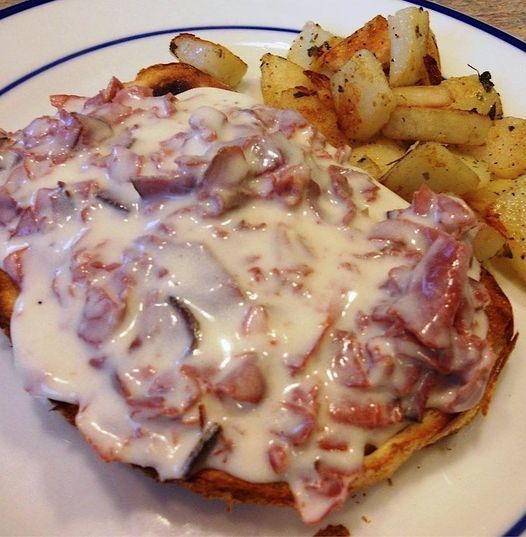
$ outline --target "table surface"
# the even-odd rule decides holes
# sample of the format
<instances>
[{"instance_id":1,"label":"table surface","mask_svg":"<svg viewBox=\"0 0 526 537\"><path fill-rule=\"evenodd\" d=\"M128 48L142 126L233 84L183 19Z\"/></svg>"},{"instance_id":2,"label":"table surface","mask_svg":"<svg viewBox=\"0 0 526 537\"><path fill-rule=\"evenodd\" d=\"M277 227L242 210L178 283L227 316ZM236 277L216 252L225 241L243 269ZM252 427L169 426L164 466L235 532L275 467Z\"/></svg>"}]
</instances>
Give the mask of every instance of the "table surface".
<instances>
[{"instance_id":1,"label":"table surface","mask_svg":"<svg viewBox=\"0 0 526 537\"><path fill-rule=\"evenodd\" d=\"M446 6L474 17L498 28L525 41L526 41L526 8L524 0L450 0L435 0L436 3ZM23 0L0 0L0 9L20 3Z\"/></svg>"}]
</instances>

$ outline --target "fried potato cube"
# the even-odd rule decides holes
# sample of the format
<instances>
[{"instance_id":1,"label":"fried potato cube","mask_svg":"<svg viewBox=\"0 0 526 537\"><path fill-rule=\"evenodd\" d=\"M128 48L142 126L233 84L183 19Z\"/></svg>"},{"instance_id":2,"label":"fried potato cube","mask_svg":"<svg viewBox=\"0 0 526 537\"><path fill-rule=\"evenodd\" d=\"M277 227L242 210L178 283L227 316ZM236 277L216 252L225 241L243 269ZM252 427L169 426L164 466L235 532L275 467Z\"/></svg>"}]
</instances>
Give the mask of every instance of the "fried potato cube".
<instances>
[{"instance_id":1,"label":"fried potato cube","mask_svg":"<svg viewBox=\"0 0 526 537\"><path fill-rule=\"evenodd\" d=\"M487 261L502 251L506 243L505 237L493 227L484 223L481 223L476 235L472 241L473 251L476 258L481 262Z\"/></svg>"},{"instance_id":2,"label":"fried potato cube","mask_svg":"<svg viewBox=\"0 0 526 537\"><path fill-rule=\"evenodd\" d=\"M331 91L340 127L349 139L364 141L369 139L379 132L389 119L391 113L396 105L396 99L388 83L379 61L372 52L363 49L358 52L331 77Z\"/></svg>"},{"instance_id":3,"label":"fried potato cube","mask_svg":"<svg viewBox=\"0 0 526 537\"><path fill-rule=\"evenodd\" d=\"M230 89L230 88L210 75L186 63L171 63L167 64L156 64L140 70L133 81L125 83L126 86L136 85L151 88L155 96L163 95L167 93L178 94L193 88L202 87L214 87L224 89Z\"/></svg>"},{"instance_id":4,"label":"fried potato cube","mask_svg":"<svg viewBox=\"0 0 526 537\"><path fill-rule=\"evenodd\" d=\"M513 179L525 173L526 171L526 120L521 118L507 117L495 121L489 130L485 145L475 148L463 148L464 152L468 153L477 159L487 163L491 172L497 176L502 178Z\"/></svg>"},{"instance_id":5,"label":"fried potato cube","mask_svg":"<svg viewBox=\"0 0 526 537\"><path fill-rule=\"evenodd\" d=\"M406 152L406 148L403 143L380 137L370 142L357 144L352 144L351 163L363 168L368 167L375 170L376 175L372 173L370 174L377 179L386 173ZM374 164L374 169L373 167L370 163Z\"/></svg>"},{"instance_id":6,"label":"fried potato cube","mask_svg":"<svg viewBox=\"0 0 526 537\"><path fill-rule=\"evenodd\" d=\"M419 141L433 141L448 144L481 145L486 141L491 125L489 117L466 111L420 107L407 107L399 106L391 113L388 123L383 127L382 132L385 137L398 140Z\"/></svg>"},{"instance_id":7,"label":"fried potato cube","mask_svg":"<svg viewBox=\"0 0 526 537\"><path fill-rule=\"evenodd\" d=\"M331 108L327 107L318 96L315 91L309 92L301 88L291 88L282 92L279 96L279 103L275 105L281 108L290 108L299 112L308 122L314 126L326 137L330 144L336 147L340 147L347 144L347 140L339 128L335 111Z\"/></svg>"},{"instance_id":8,"label":"fried potato cube","mask_svg":"<svg viewBox=\"0 0 526 537\"><path fill-rule=\"evenodd\" d=\"M511 264L524 281L526 278L526 176L522 176L513 180L513 185L510 189L498 196L498 197L491 207L489 212L488 221L504 234L508 241L508 245L512 255Z\"/></svg>"},{"instance_id":9,"label":"fried potato cube","mask_svg":"<svg viewBox=\"0 0 526 537\"><path fill-rule=\"evenodd\" d=\"M397 101L398 105L403 106L412 106L437 108L449 106L453 102L453 98L450 92L446 87L439 85L437 86L430 85L426 86L408 86L392 89Z\"/></svg>"},{"instance_id":10,"label":"fried potato cube","mask_svg":"<svg viewBox=\"0 0 526 537\"><path fill-rule=\"evenodd\" d=\"M352 152L349 162L351 165L359 168L363 170L373 178L377 180L381 177L382 173L379 167L369 156L360 154Z\"/></svg>"},{"instance_id":11,"label":"fried potato cube","mask_svg":"<svg viewBox=\"0 0 526 537\"><path fill-rule=\"evenodd\" d=\"M248 65L240 58L222 45L211 42L200 38L192 34L186 33L182 33L172 39L170 46L170 51L182 62L187 63L209 74L231 88L235 88L239 83L247 71Z\"/></svg>"},{"instance_id":12,"label":"fried potato cube","mask_svg":"<svg viewBox=\"0 0 526 537\"><path fill-rule=\"evenodd\" d=\"M398 11L393 15L388 17L390 50L391 54L389 73L389 84L394 87L414 85L423 80L426 72L423 58L426 54L429 32L429 13L422 8L410 7Z\"/></svg>"},{"instance_id":13,"label":"fried potato cube","mask_svg":"<svg viewBox=\"0 0 526 537\"><path fill-rule=\"evenodd\" d=\"M342 39L325 30L318 24L309 20L303 27L300 33L291 45L287 55L287 59L301 66L305 69L312 69L315 65L318 59L333 46Z\"/></svg>"},{"instance_id":14,"label":"fried potato cube","mask_svg":"<svg viewBox=\"0 0 526 537\"><path fill-rule=\"evenodd\" d=\"M479 178L479 184L478 189L479 189L487 185L492 179L492 175L489 169L489 166L486 162L479 160L468 154L463 153L458 147L451 145L447 147L451 152L459 158L469 167L476 173Z\"/></svg>"},{"instance_id":15,"label":"fried potato cube","mask_svg":"<svg viewBox=\"0 0 526 537\"><path fill-rule=\"evenodd\" d=\"M474 190L463 195L463 197L473 210L483 217L487 216L489 209L497 199L500 196L512 188L515 180L507 179L494 179Z\"/></svg>"},{"instance_id":16,"label":"fried potato cube","mask_svg":"<svg viewBox=\"0 0 526 537\"><path fill-rule=\"evenodd\" d=\"M445 192L460 195L476 189L479 183L479 179L475 172L454 155L443 145L436 143L423 143L416 146L408 152L380 180L384 185L408 201L412 199L413 193L421 187L424 183L436 192Z\"/></svg>"},{"instance_id":17,"label":"fried potato cube","mask_svg":"<svg viewBox=\"0 0 526 537\"><path fill-rule=\"evenodd\" d=\"M264 103L273 106L280 107L280 103L281 93L285 90L301 86L309 90L315 89L309 79L304 73L302 67L282 57L269 53L262 55L260 68L261 72L261 87Z\"/></svg>"},{"instance_id":18,"label":"fried potato cube","mask_svg":"<svg viewBox=\"0 0 526 537\"><path fill-rule=\"evenodd\" d=\"M453 100L450 107L454 109L473 111L483 115L490 115L492 119L501 118L503 113L501 100L499 95L492 85L487 84L483 85L478 75L470 75L461 77L452 77L440 83L440 87L444 87L448 89L452 96Z\"/></svg>"},{"instance_id":19,"label":"fried potato cube","mask_svg":"<svg viewBox=\"0 0 526 537\"><path fill-rule=\"evenodd\" d=\"M385 70L389 69L390 54L388 30L387 20L382 16L378 15L368 22L362 27L349 36L345 38L328 50L320 59L318 63L318 68L323 72L335 72L354 56L355 53L362 49L366 49L372 52L382 65Z\"/></svg>"}]
</instances>

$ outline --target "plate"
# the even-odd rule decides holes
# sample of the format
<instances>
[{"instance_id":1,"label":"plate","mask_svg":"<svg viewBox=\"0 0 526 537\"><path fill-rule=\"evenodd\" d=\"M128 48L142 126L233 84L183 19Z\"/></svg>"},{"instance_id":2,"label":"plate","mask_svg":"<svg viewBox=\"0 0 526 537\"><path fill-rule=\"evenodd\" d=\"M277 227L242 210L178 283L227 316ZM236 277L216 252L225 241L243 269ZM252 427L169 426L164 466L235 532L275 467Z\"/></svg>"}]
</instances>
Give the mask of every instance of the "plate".
<instances>
[{"instance_id":1,"label":"plate","mask_svg":"<svg viewBox=\"0 0 526 537\"><path fill-rule=\"evenodd\" d=\"M283 52L306 20L311 19L344 36L378 13L389 14L410 4L402 1L330 0L322 8L317 0L303 0L300 5L273 0L156 0L155 4L144 0L50 0L43 2L28 2L0 13L2 62L0 73L0 126L9 130L22 127L35 116L52 112L46 96L55 93L95 94L113 74L123 80L132 80L139 67L172 60L168 50L170 36L183 29L225 44L249 62L250 69L242 90L256 93L259 58L264 51ZM13 368L8 343L2 338L0 364L0 447L1 475L0 535L313 535L317 528L305 528L292 510L238 505L229 513L223 503L204 499L170 485L160 485L122 465L101 463L76 432L44 403L30 399L25 393ZM518 534L526 525L524 487L526 472L524 461L525 430L522 413L526 405L526 365L521 359L526 353L526 341L521 338L506 368L487 418L478 418L469 428L414 457L393 479L352 497L343 510L322 523L342 523L356 536L383 535L487 535ZM468 64L491 73L502 94L507 115L526 116L524 43L486 26L437 6L430 18L440 46L446 75L469 74ZM496 276L513 302L517 327L526 325L526 291L504 267L494 267Z\"/></svg>"}]
</instances>

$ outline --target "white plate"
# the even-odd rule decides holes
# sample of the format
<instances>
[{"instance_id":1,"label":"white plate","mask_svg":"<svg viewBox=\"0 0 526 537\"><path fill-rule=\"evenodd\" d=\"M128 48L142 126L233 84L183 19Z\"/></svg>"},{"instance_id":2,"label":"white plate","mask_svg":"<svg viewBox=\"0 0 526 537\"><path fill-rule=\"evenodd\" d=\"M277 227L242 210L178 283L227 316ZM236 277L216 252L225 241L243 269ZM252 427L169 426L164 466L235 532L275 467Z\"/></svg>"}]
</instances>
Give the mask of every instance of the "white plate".
<instances>
[{"instance_id":1,"label":"white plate","mask_svg":"<svg viewBox=\"0 0 526 537\"><path fill-rule=\"evenodd\" d=\"M53 93L95 94L113 74L124 80L132 79L139 68L154 63L172 61L168 49L170 35L183 28L214 26L224 27L197 32L201 35L226 44L251 63L246 89L255 87L260 55L265 51L284 51L294 35L290 32L260 28L224 28L228 26L296 29L311 18L336 33L347 34L377 13L389 14L409 4L395 0L344 0L285 2L278 0L91 0L56 0L52 2L28 2L20 12L1 12L0 33L0 125L6 129L20 128L35 116L52 111L46 96ZM9 350L4 343L0 363L0 535L313 535L317 528L305 528L292 510L239 505L229 514L222 502L208 501L172 486L159 484L124 466L100 462L75 431L43 404L33 401L25 394L11 364ZM392 486L383 483L351 499L344 510L323 523L343 523L354 535L501 535L522 517L526 509L524 449L526 441L523 413L526 405L526 365L521 359L526 353L526 341L521 339L505 370L488 417L478 418L470 428L415 457L394 477ZM509 38L508 43L489 33L437 12L432 12L432 24L439 42L447 75L469 74L468 63L482 70L489 70L502 93L507 114L526 116L526 61L519 41ZM526 321L526 290L499 270L497 276L512 299L518 328Z\"/></svg>"}]
</instances>

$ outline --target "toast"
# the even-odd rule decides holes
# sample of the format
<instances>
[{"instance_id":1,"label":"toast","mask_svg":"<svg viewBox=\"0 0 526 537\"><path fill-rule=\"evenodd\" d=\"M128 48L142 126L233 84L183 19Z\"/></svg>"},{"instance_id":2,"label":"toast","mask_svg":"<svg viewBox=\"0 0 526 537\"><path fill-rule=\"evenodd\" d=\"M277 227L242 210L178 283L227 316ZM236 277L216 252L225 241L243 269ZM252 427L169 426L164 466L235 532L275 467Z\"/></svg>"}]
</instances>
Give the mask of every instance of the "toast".
<instances>
[{"instance_id":1,"label":"toast","mask_svg":"<svg viewBox=\"0 0 526 537\"><path fill-rule=\"evenodd\" d=\"M231 92L200 90L176 101L170 96L160 97L136 86L126 87L115 80L94 99L62 97L54 103L60 108L54 129L63 134L64 144L57 149L46 139L54 120L46 117L20 134L29 150L44 144L46 151L56 151L52 158L40 159L53 167L74 156L79 143L82 149L97 144L88 162L93 174L102 167L121 187L127 173L125 196L118 189L103 188L93 179L71 188L60 181L56 189L45 188L35 207L18 207L6 191L4 208L10 215L11 239L34 237L63 211L72 219L71 203L78 204L78 226L82 226L105 215L102 239L97 234L94 245L79 240L80 246L71 250L69 241L64 265L51 265L51 313L79 297L82 300L74 329L65 332L78 336L76 351L88 349L81 371L89 371L91 384L108 368L106 344L118 328L127 337L123 326L146 326L126 342L129 356L146 347L163 326L150 329L151 318L129 318L135 295L129 289L143 284L133 274L138 272L146 281L153 270L144 270L144 251L152 258L167 249L176 260L177 288L165 303L149 287L150 306L169 308L168 327L184 327L178 334L183 364L171 384L156 378L149 365L140 373L146 377L132 377L137 368L120 373L116 363L100 386L109 390L112 403L124 407L132 420L146 425L151 418L172 426L175 439L184 427L198 428L200 438L191 441L175 478L164 463L154 467L151 445L141 452L140 441L149 435L140 428L124 447L106 444L87 428L82 415L88 405L80 406L66 396L61 401L52 399L55 408L77 427L104 460L129 462L162 481L173 481L210 499L298 507L306 522L314 523L341 506L349 492L388 478L414 452L466 426L479 412L486 412L500 372L515 343L511 305L491 275L483 269L470 300L480 303L471 307L487 318L486 342L471 332L481 353L491 354L490 367L481 377L488 379L481 395L476 389L462 405L447 400L436 405L443 410L426 407L429 390L418 391L416 385L430 377L450 388L448 375L458 382L454 368L433 362L443 347L443 328L453 329L453 317L430 336L398 303L384 310L367 297L362 304L372 309L370 315L358 311L354 321L365 332L388 324L389 316L398 320L386 330L401 342L432 349L426 367L410 362L411 371L416 371L418 381L408 377L408 386L384 407L366 398L373 415L339 403L340 393L373 393L386 388L383 377L374 381L357 366L342 386L337 374L347 374L336 358L348 359L347 349L358 344L349 330L345 331L338 324L343 312L356 298L350 291L333 293L351 275L364 274L373 263L388 262L371 287L382 300L401 293L412 285L398 280L401 259L414 270L402 268L409 280L427 254L400 246L400 239L391 234L397 225L426 236L422 251L441 241L457 256L454 264L466 267L459 281L466 287L470 249L452 234L421 223L422 205L453 207L469 225L454 230L462 238L475 219L463 203L424 189L411 209L404 209L362 173L344 167L345 151L331 149L297 114L238 102L242 99ZM225 324L242 319L240 331L249 342L260 341L264 335L264 346L279 347L290 329L268 330L270 313L290 305L293 312L307 304L312 309L295 324L293 317L284 317L289 328L304 337L290 343L298 352L279 351L281 376L288 375L287 382L276 389L261 371L268 367L248 344L234 353L234 363L226 372L206 361L195 366L189 358L207 354L202 350L211 328L206 324L207 319L225 312ZM189 117L183 122L191 131L182 130L159 144L165 152L159 156L155 151L155 164L165 171L166 162L190 137L198 137L207 149L202 155L185 155L179 159L176 174L147 175L136 172L146 168L144 151L140 156L131 152L135 138L118 149L118 159L100 160L99 146L111 140L110 131L130 118L132 127L117 137L120 142L141 122L173 119L180 109ZM269 438L279 450L269 452L264 478L247 479L228 460L222 468L219 444L228 447L215 408L231 409L228 419L235 420L240 411L254 417L253 408L266 408L272 418ZM111 262L115 244L109 243L101 258L92 257L97 248L105 248L106 229L118 220L124 228L137 205L149 218L174 198L176 205L158 234L133 236L122 257L133 269L121 273L121 263ZM0 327L9 335L15 325L14 343L26 352L23 334L32 323L13 313L21 282L24 292L33 285L23 273L20 249L4 261L5 272L0 272ZM232 259L240 255L241 243L252 247L273 224L275 233L269 243L272 265L266 277L265 266L251 250L245 287L272 284L266 300L276 302L243 309L240 274L231 275ZM336 379L335 400L323 407L333 418L336 435L324 435L322 425L317 430L312 415L321 413L317 386L294 392L304 378L320 375L315 371L315 359L323 353ZM325 470L317 465L319 455L313 455L315 476L294 490L285 477L289 457L292 458L318 434L314 448L330 452L332 464ZM345 464L347 449L340 441L346 426L366 432L357 464L341 472L334 463ZM304 210L300 226L307 226L304 234L269 218L258 220L269 205L277 203L280 211ZM311 275L317 270L308 264L322 256L315 252L311 238L320 228L331 235L322 235L329 249L322 251L331 262L314 286ZM190 214L192 221L217 222L228 214L229 228L208 225L212 233L207 242L188 225L184 216ZM205 299L195 291L194 273L201 273L201 281L213 282L206 316L194 305ZM210 247L228 238L231 231L237 243L221 260L226 268L219 267L218 253ZM387 220L374 208L378 196L386 196L399 209L388 212ZM325 303L313 307L309 297L322 287ZM376 210L377 221L365 235L359 229ZM156 284L171 273L162 264L156 265ZM165 404L182 378L186 384L170 405ZM319 199L329 191L336 201L329 210ZM231 139L224 139L217 126L230 122ZM38 393L41 379L31 374L29 390ZM64 283L57 275L65 265L73 276ZM356 234L350 243L346 226L357 224ZM319 159L318 164L305 172L304 161ZM135 387L155 378L143 394ZM146 297L134 316L149 309ZM283 413L301 423L280 422ZM267 393L277 393L277 402L267 403ZM171 239L184 231L185 244ZM29 270L46 273L48 263ZM284 265L283 258L300 260L292 266ZM450 293L460 309L458 289ZM389 370L373 369L373 373L389 376ZM352 255L348 251L351 243L359 245ZM140 445L128 454L128 444ZM275 258L273 248L280 250L282 257ZM436 226L450 226L439 218ZM203 95L209 108L203 113ZM39 168L29 170L38 179ZM384 368L385 356L376 356ZM194 281L194 289L183 280Z\"/></svg>"},{"instance_id":2,"label":"toast","mask_svg":"<svg viewBox=\"0 0 526 537\"><path fill-rule=\"evenodd\" d=\"M489 322L488 339L498 358L493 369L484 395L478 404L470 410L456 414L447 414L433 409L427 410L422 422L412 424L380 446L365 454L363 465L360 474L350 487L350 492L368 487L393 475L399 467L417 451L451 434L455 433L468 424L480 413L486 415L500 374L514 346L516 339L514 332L511 305L491 274L484 269L481 279L491 298L487 311ZM201 468L186 479L170 481L208 498L224 500L231 506L237 502L290 507L294 507L294 498L287 483L282 482L270 483L251 483L218 470ZM19 289L4 271L0 271L0 327L9 336L10 319ZM51 401L54 409L60 413L74 427L78 406L58 401ZM158 479L157 473L151 468L139 468L153 479Z\"/></svg>"}]
</instances>

